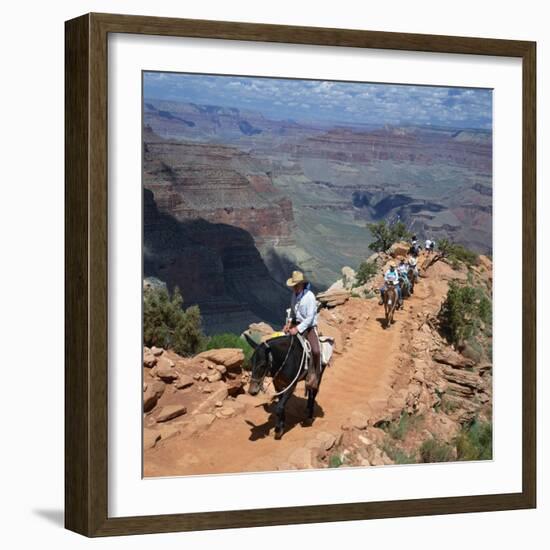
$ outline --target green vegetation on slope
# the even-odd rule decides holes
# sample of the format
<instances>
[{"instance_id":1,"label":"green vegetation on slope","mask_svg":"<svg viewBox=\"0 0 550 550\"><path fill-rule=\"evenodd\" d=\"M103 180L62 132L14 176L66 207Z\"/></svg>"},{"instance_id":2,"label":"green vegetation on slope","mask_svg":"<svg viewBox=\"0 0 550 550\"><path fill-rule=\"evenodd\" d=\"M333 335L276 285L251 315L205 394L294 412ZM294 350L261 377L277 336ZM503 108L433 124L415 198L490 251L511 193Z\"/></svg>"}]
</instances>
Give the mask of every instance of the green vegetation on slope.
<instances>
[{"instance_id":1,"label":"green vegetation on slope","mask_svg":"<svg viewBox=\"0 0 550 550\"><path fill-rule=\"evenodd\" d=\"M409 239L411 235L407 230L405 224L401 222L388 223L384 221L366 224L373 237L373 242L368 245L370 249L377 252L385 252L396 242Z\"/></svg>"},{"instance_id":2,"label":"green vegetation on slope","mask_svg":"<svg viewBox=\"0 0 550 550\"><path fill-rule=\"evenodd\" d=\"M378 269L377 266L374 262L363 261L359 266L356 273L356 284L353 286L360 286L366 284L370 279L376 275Z\"/></svg>"},{"instance_id":3,"label":"green vegetation on slope","mask_svg":"<svg viewBox=\"0 0 550 550\"><path fill-rule=\"evenodd\" d=\"M200 350L204 343L204 336L202 330L202 320L198 306L192 306L183 310L183 298L177 286L171 297L166 287L151 287L144 290L143 303L143 330L144 344L148 346L155 346L172 349L181 356L191 355Z\"/></svg>"},{"instance_id":4,"label":"green vegetation on slope","mask_svg":"<svg viewBox=\"0 0 550 550\"><path fill-rule=\"evenodd\" d=\"M447 239L441 239L438 243L438 248L440 253L451 262L451 264L454 269L458 268L460 263L464 263L467 266L477 265L478 259L478 254L468 249L462 245L454 243Z\"/></svg>"},{"instance_id":5,"label":"green vegetation on slope","mask_svg":"<svg viewBox=\"0 0 550 550\"><path fill-rule=\"evenodd\" d=\"M453 280L450 284L446 299L442 306L439 316L441 327L450 342L456 345L461 345L466 341L473 337L476 332L480 329L482 324L491 324L492 305L490 300L481 288L469 286L461 286Z\"/></svg>"}]
</instances>

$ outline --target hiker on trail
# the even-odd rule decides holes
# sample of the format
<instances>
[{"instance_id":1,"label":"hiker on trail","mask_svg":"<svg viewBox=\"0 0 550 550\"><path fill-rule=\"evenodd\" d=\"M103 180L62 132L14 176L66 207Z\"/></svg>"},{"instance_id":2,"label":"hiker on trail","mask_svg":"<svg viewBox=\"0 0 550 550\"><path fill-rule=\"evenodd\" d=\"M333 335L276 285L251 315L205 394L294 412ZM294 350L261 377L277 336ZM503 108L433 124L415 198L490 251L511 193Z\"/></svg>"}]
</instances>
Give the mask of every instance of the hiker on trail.
<instances>
[{"instance_id":1,"label":"hiker on trail","mask_svg":"<svg viewBox=\"0 0 550 550\"><path fill-rule=\"evenodd\" d=\"M425 242L425 249L428 255L432 250L432 242L430 239L426 239Z\"/></svg>"},{"instance_id":2,"label":"hiker on trail","mask_svg":"<svg viewBox=\"0 0 550 550\"><path fill-rule=\"evenodd\" d=\"M408 271L409 267L404 258L401 258L397 269L400 280L402 281L406 289L406 295L410 295L411 284L408 278Z\"/></svg>"},{"instance_id":3,"label":"hiker on trail","mask_svg":"<svg viewBox=\"0 0 550 550\"><path fill-rule=\"evenodd\" d=\"M396 269L395 264L391 263L388 270L384 276L384 285L380 289L380 293L381 297L378 305L383 305L384 301L384 294L388 285L392 285L396 287L398 298L399 304L403 303L402 302L401 290L399 284L399 275Z\"/></svg>"},{"instance_id":4,"label":"hiker on trail","mask_svg":"<svg viewBox=\"0 0 550 550\"><path fill-rule=\"evenodd\" d=\"M417 265L417 258L411 255L408 259L408 263L409 267L413 270L414 274L415 281L418 282L419 278L419 273Z\"/></svg>"},{"instance_id":5,"label":"hiker on trail","mask_svg":"<svg viewBox=\"0 0 550 550\"><path fill-rule=\"evenodd\" d=\"M409 250L410 254L415 257L419 255L420 249L417 239L416 235L413 235L411 239L411 246Z\"/></svg>"},{"instance_id":6,"label":"hiker on trail","mask_svg":"<svg viewBox=\"0 0 550 550\"><path fill-rule=\"evenodd\" d=\"M430 244L430 251L433 253L435 250L435 244L436 244L434 240L432 240Z\"/></svg>"},{"instance_id":7,"label":"hiker on trail","mask_svg":"<svg viewBox=\"0 0 550 550\"><path fill-rule=\"evenodd\" d=\"M317 328L317 304L315 295L311 289L311 285L305 278L303 273L299 271L293 271L291 277L287 281L287 285L293 289L291 300L290 317L282 330L286 333L293 335L300 334L308 341L311 347L312 364L308 370L306 381L306 386L308 389L317 390L319 386L321 370L320 356L320 345Z\"/></svg>"}]
</instances>

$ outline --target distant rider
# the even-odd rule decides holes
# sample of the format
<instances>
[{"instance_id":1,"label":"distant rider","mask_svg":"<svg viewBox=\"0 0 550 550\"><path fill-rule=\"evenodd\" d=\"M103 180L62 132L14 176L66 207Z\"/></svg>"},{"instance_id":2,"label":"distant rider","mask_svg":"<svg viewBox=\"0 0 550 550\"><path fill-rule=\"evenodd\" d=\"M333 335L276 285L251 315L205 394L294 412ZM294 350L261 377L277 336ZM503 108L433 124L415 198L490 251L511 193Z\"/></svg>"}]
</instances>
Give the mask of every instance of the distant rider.
<instances>
[{"instance_id":1,"label":"distant rider","mask_svg":"<svg viewBox=\"0 0 550 550\"><path fill-rule=\"evenodd\" d=\"M419 246L418 242L417 237L416 235L413 235L411 239L411 246L409 251L414 257L418 256L419 252Z\"/></svg>"},{"instance_id":2,"label":"distant rider","mask_svg":"<svg viewBox=\"0 0 550 550\"><path fill-rule=\"evenodd\" d=\"M287 281L287 285L293 289L293 293L291 299L290 319L288 319L283 331L288 334L295 335L299 333L308 341L311 347L312 367L308 369L306 381L306 385L309 389L318 390L321 373L321 360L320 345L317 328L317 305L316 298L311 288L310 283L306 281L303 273L299 271L293 271L291 277Z\"/></svg>"},{"instance_id":3,"label":"distant rider","mask_svg":"<svg viewBox=\"0 0 550 550\"><path fill-rule=\"evenodd\" d=\"M428 255L432 250L432 242L430 239L426 239L425 242L425 249Z\"/></svg>"},{"instance_id":4,"label":"distant rider","mask_svg":"<svg viewBox=\"0 0 550 550\"><path fill-rule=\"evenodd\" d=\"M384 294L389 284L396 287L398 298L398 303L401 304L402 302L401 290L399 284L399 275L396 269L395 264L391 263L388 270L384 276L384 285L380 289L380 293L381 297L378 305L383 305L384 301Z\"/></svg>"},{"instance_id":5,"label":"distant rider","mask_svg":"<svg viewBox=\"0 0 550 550\"><path fill-rule=\"evenodd\" d=\"M408 264L411 269L413 269L415 280L415 282L417 282L419 278L419 274L417 264L417 260L414 256L410 256L408 259Z\"/></svg>"}]
</instances>

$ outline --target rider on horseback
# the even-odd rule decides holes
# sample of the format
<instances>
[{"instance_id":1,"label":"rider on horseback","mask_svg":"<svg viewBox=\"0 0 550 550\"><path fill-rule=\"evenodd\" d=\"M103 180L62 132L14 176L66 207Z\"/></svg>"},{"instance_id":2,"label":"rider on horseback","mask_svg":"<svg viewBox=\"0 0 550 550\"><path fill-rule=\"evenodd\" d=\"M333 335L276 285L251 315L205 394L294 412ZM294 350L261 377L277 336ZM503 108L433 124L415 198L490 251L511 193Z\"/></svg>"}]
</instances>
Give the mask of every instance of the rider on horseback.
<instances>
[{"instance_id":1,"label":"rider on horseback","mask_svg":"<svg viewBox=\"0 0 550 550\"><path fill-rule=\"evenodd\" d=\"M419 274L417 264L417 260L414 256L410 256L408 259L408 263L409 267L413 270L414 274L415 282L418 282L419 278Z\"/></svg>"},{"instance_id":2,"label":"rider on horseback","mask_svg":"<svg viewBox=\"0 0 550 550\"><path fill-rule=\"evenodd\" d=\"M414 257L418 256L420 251L420 248L416 235L413 235L411 241L411 246L409 250L410 254Z\"/></svg>"},{"instance_id":3,"label":"rider on horseback","mask_svg":"<svg viewBox=\"0 0 550 550\"><path fill-rule=\"evenodd\" d=\"M404 258L401 258L397 269L400 281L402 282L406 290L406 295L410 295L411 283L408 278L408 271L409 267Z\"/></svg>"},{"instance_id":4,"label":"rider on horseback","mask_svg":"<svg viewBox=\"0 0 550 550\"><path fill-rule=\"evenodd\" d=\"M383 305L384 301L384 294L388 285L392 285L396 287L398 298L398 303L401 304L402 300L401 290L399 284L399 276L395 264L391 263L388 270L384 276L384 285L380 289L380 293L381 297L378 305Z\"/></svg>"},{"instance_id":5,"label":"rider on horseback","mask_svg":"<svg viewBox=\"0 0 550 550\"><path fill-rule=\"evenodd\" d=\"M292 277L287 280L287 285L293 289L291 301L291 315L283 330L287 334L295 335L299 333L308 341L311 347L312 364L308 371L306 381L306 387L313 390L317 390L320 382L321 364L320 344L317 329L317 304L315 296L311 289L311 285L306 280L302 272L293 270Z\"/></svg>"}]
</instances>

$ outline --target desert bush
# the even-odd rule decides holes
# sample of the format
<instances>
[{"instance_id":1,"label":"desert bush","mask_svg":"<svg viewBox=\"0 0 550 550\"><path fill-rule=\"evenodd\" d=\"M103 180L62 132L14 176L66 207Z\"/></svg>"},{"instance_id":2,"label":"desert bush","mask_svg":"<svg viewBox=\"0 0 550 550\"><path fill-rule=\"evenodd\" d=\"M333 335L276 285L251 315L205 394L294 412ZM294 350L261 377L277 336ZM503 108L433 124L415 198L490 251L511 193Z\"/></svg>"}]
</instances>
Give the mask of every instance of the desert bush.
<instances>
[{"instance_id":1,"label":"desert bush","mask_svg":"<svg viewBox=\"0 0 550 550\"><path fill-rule=\"evenodd\" d=\"M207 338L205 346L206 350L224 348L239 348L243 350L245 360L243 364L243 368L247 368L251 357L254 351L247 341L240 337L239 335L231 333L222 333Z\"/></svg>"},{"instance_id":2,"label":"desert bush","mask_svg":"<svg viewBox=\"0 0 550 550\"><path fill-rule=\"evenodd\" d=\"M446 299L442 306L439 314L439 318L442 330L446 333L447 338L456 345L460 345L474 335L481 323L491 323L492 306L490 301L481 289L468 286L460 286L454 280L450 284Z\"/></svg>"},{"instance_id":3,"label":"desert bush","mask_svg":"<svg viewBox=\"0 0 550 550\"><path fill-rule=\"evenodd\" d=\"M407 230L405 224L402 222L387 223L386 221L381 221L379 222L367 224L367 227L371 233L374 239L369 245L370 249L377 252L385 252L396 242L409 239L411 235Z\"/></svg>"},{"instance_id":4,"label":"desert bush","mask_svg":"<svg viewBox=\"0 0 550 550\"><path fill-rule=\"evenodd\" d=\"M200 350L204 343L204 336L202 330L202 321L198 305L183 310L183 299L178 288L174 289L172 297L166 287L151 287L144 290L143 303L143 330L144 344L148 346L155 346L172 349L177 353L184 356L193 354Z\"/></svg>"},{"instance_id":5,"label":"desert bush","mask_svg":"<svg viewBox=\"0 0 550 550\"><path fill-rule=\"evenodd\" d=\"M398 421L384 422L380 424L380 427L390 435L394 440L404 440L408 432L412 429L418 429L424 421L424 417L421 415L410 415L407 413L403 412Z\"/></svg>"},{"instance_id":6,"label":"desert bush","mask_svg":"<svg viewBox=\"0 0 550 550\"><path fill-rule=\"evenodd\" d=\"M438 441L435 439L428 439L421 444L420 451L421 461L425 463L442 462L447 462L454 459L453 447L447 443Z\"/></svg>"},{"instance_id":7,"label":"desert bush","mask_svg":"<svg viewBox=\"0 0 550 550\"><path fill-rule=\"evenodd\" d=\"M376 275L377 271L377 265L373 262L363 261L359 266L356 275L356 284L353 286L360 286L366 284L372 277Z\"/></svg>"},{"instance_id":8,"label":"desert bush","mask_svg":"<svg viewBox=\"0 0 550 550\"><path fill-rule=\"evenodd\" d=\"M328 467L331 468L337 468L343 465L343 461L342 457L338 454L334 454L330 456L329 461Z\"/></svg>"},{"instance_id":9,"label":"desert bush","mask_svg":"<svg viewBox=\"0 0 550 550\"><path fill-rule=\"evenodd\" d=\"M468 249L461 244L453 243L447 239L441 239L438 243L438 247L440 254L447 258L455 268L459 266L459 263L463 263L468 266L476 265L478 262L478 254Z\"/></svg>"},{"instance_id":10,"label":"desert bush","mask_svg":"<svg viewBox=\"0 0 550 550\"><path fill-rule=\"evenodd\" d=\"M489 422L481 422L475 420L468 426L464 427L455 439L455 444L457 452L457 458L464 461L473 460L492 460L492 424Z\"/></svg>"}]
</instances>

